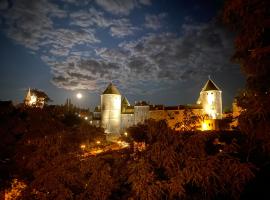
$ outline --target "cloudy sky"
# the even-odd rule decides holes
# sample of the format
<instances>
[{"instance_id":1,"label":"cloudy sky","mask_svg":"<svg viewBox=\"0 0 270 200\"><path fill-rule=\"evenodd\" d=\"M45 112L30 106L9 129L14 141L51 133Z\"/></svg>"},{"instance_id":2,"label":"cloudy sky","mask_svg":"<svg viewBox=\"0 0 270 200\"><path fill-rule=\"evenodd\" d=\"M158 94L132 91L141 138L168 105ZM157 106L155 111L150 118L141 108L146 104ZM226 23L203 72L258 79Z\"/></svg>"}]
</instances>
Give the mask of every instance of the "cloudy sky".
<instances>
[{"instance_id":1,"label":"cloudy sky","mask_svg":"<svg viewBox=\"0 0 270 200\"><path fill-rule=\"evenodd\" d=\"M6 100L10 99L16 102L21 102L28 87L38 88L46 92L55 104L63 104L66 98L71 98L75 104L86 107L92 107L99 103L100 95L111 80L132 103L137 100L145 100L155 104L176 105L180 104L195 103L201 90L209 75L223 91L224 108L230 105L234 96L245 84L238 65L230 63L230 57L233 52L233 34L228 32L217 20L223 1L217 0L111 0L0 0L0 100ZM79 101L74 98L77 92L82 92L85 97Z\"/></svg>"}]
</instances>

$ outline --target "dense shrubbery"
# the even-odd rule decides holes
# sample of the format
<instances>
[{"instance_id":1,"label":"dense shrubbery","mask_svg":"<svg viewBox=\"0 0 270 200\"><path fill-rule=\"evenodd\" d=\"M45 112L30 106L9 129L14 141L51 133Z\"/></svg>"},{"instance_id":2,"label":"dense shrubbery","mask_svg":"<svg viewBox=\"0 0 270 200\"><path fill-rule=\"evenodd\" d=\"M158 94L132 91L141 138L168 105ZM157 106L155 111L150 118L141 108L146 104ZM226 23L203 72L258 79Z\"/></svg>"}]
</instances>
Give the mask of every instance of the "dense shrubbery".
<instances>
[{"instance_id":1,"label":"dense shrubbery","mask_svg":"<svg viewBox=\"0 0 270 200\"><path fill-rule=\"evenodd\" d=\"M157 122L149 121L145 124L129 129L129 141L146 142L146 149L141 152L133 152L133 149L119 150L85 158L80 156L82 152L79 146L81 142L94 140L103 136L102 131L82 122L65 125L66 121L65 116L47 108L43 110L35 109L19 110L15 108L1 117L1 137L3 142L1 146L1 159L7 157L11 159L10 163L6 163L7 183L11 182L14 178L21 180L27 185L22 193L22 199L149 199L226 199L230 198L238 199L246 186L253 177L256 170L251 163L243 162L242 155L239 149L242 135L238 133L232 133L188 132L176 132L168 128L164 121Z\"/></svg>"},{"instance_id":2,"label":"dense shrubbery","mask_svg":"<svg viewBox=\"0 0 270 200\"><path fill-rule=\"evenodd\" d=\"M90 143L97 139L106 139L103 130L91 126L83 120L79 119L75 114L69 113L65 113L61 107L45 107L44 109L32 108L21 108L17 109L11 106L9 110L4 112L0 112L0 136L1 140L0 147L0 179L5 181L1 181L0 187L4 187L6 182L8 184L11 179L18 177L29 183L36 180L44 169L59 160L67 158L68 156L72 157L81 151L80 146L81 143ZM71 117L75 120L67 123L66 119ZM6 105L2 105L0 110L7 110ZM51 173L55 173L53 169Z\"/></svg>"},{"instance_id":3,"label":"dense shrubbery","mask_svg":"<svg viewBox=\"0 0 270 200\"><path fill-rule=\"evenodd\" d=\"M269 38L270 28L270 14L269 16L270 1L262 0L228 0L224 7L222 18L226 25L232 29L236 34L234 42L235 48L235 52L233 56L233 61L240 64L241 69L246 77L246 85L244 90L237 96L237 104L244 109L239 118L239 129L246 137L246 141L242 148L242 150L246 152L246 160L255 164L258 169L258 174L256 174L256 178L249 187L246 198L259 198L270 199L269 191L270 185L269 181L270 177L270 102L270 58L270 42Z\"/></svg>"}]
</instances>

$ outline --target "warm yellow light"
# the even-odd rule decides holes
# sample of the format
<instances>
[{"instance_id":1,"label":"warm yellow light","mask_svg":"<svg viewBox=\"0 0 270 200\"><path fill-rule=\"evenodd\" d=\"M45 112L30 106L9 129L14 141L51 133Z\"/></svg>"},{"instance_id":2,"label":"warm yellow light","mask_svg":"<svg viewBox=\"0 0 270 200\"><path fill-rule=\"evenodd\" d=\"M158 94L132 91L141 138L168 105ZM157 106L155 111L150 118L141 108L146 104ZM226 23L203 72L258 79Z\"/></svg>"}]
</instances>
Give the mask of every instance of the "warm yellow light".
<instances>
[{"instance_id":1,"label":"warm yellow light","mask_svg":"<svg viewBox=\"0 0 270 200\"><path fill-rule=\"evenodd\" d=\"M89 118L87 116L83 119L87 120Z\"/></svg>"},{"instance_id":2,"label":"warm yellow light","mask_svg":"<svg viewBox=\"0 0 270 200\"><path fill-rule=\"evenodd\" d=\"M202 125L202 131L204 131L208 130L208 126L207 123L203 122Z\"/></svg>"},{"instance_id":3,"label":"warm yellow light","mask_svg":"<svg viewBox=\"0 0 270 200\"><path fill-rule=\"evenodd\" d=\"M36 104L37 98L35 95L31 95L29 103L31 104L29 105Z\"/></svg>"},{"instance_id":4,"label":"warm yellow light","mask_svg":"<svg viewBox=\"0 0 270 200\"><path fill-rule=\"evenodd\" d=\"M100 141L96 141L96 144L100 144L101 142Z\"/></svg>"},{"instance_id":5,"label":"warm yellow light","mask_svg":"<svg viewBox=\"0 0 270 200\"><path fill-rule=\"evenodd\" d=\"M123 134L126 136L128 136L128 133L126 132Z\"/></svg>"},{"instance_id":6,"label":"warm yellow light","mask_svg":"<svg viewBox=\"0 0 270 200\"><path fill-rule=\"evenodd\" d=\"M121 141L117 141L118 145L119 144L123 143Z\"/></svg>"},{"instance_id":7,"label":"warm yellow light","mask_svg":"<svg viewBox=\"0 0 270 200\"><path fill-rule=\"evenodd\" d=\"M207 98L208 104L212 105L213 104L215 99L214 94L210 93L207 95Z\"/></svg>"},{"instance_id":8,"label":"warm yellow light","mask_svg":"<svg viewBox=\"0 0 270 200\"><path fill-rule=\"evenodd\" d=\"M84 150L86 146L87 145L83 144L79 147Z\"/></svg>"},{"instance_id":9,"label":"warm yellow light","mask_svg":"<svg viewBox=\"0 0 270 200\"><path fill-rule=\"evenodd\" d=\"M82 98L82 94L81 93L77 93L76 96L79 100L80 99Z\"/></svg>"}]
</instances>

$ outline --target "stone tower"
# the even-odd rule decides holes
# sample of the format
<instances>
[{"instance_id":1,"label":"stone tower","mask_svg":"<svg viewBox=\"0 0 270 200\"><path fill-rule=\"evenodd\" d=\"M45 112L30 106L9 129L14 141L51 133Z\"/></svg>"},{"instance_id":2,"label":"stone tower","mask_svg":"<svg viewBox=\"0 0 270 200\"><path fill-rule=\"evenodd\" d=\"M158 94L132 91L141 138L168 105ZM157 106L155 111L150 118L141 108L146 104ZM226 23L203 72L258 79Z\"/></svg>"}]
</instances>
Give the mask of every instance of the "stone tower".
<instances>
[{"instance_id":1,"label":"stone tower","mask_svg":"<svg viewBox=\"0 0 270 200\"><path fill-rule=\"evenodd\" d=\"M213 81L209 78L208 80L202 89L200 93L199 100L198 98L197 104L198 104L202 105L204 112L204 113L208 115L210 119L221 119L222 117L222 92Z\"/></svg>"},{"instance_id":2,"label":"stone tower","mask_svg":"<svg viewBox=\"0 0 270 200\"><path fill-rule=\"evenodd\" d=\"M121 124L121 95L118 89L117 89L111 82L101 96L101 127L105 128L105 133L108 133L108 136L116 137L119 136Z\"/></svg>"}]
</instances>

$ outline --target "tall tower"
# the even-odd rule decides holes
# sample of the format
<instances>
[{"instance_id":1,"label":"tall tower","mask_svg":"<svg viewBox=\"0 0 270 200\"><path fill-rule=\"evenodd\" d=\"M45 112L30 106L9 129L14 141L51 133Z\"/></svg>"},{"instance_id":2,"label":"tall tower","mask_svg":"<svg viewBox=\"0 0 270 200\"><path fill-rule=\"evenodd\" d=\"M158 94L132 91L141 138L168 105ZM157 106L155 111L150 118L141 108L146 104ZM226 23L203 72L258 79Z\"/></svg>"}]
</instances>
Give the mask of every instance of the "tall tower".
<instances>
[{"instance_id":1,"label":"tall tower","mask_svg":"<svg viewBox=\"0 0 270 200\"><path fill-rule=\"evenodd\" d=\"M206 114L212 119L221 119L222 117L222 92L213 81L209 78L208 80L202 89L200 93L199 100L198 98L197 104L203 105L202 106L205 114Z\"/></svg>"},{"instance_id":2,"label":"tall tower","mask_svg":"<svg viewBox=\"0 0 270 200\"><path fill-rule=\"evenodd\" d=\"M107 133L111 136L118 136L120 132L121 122L121 95L118 89L117 89L111 82L101 96L101 127L105 128L105 133Z\"/></svg>"}]
</instances>

